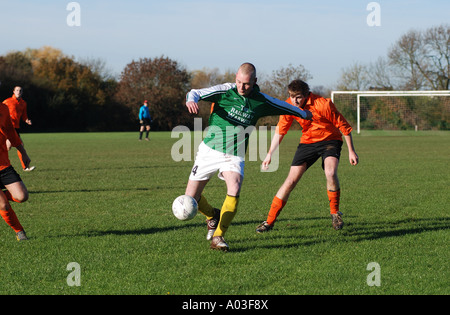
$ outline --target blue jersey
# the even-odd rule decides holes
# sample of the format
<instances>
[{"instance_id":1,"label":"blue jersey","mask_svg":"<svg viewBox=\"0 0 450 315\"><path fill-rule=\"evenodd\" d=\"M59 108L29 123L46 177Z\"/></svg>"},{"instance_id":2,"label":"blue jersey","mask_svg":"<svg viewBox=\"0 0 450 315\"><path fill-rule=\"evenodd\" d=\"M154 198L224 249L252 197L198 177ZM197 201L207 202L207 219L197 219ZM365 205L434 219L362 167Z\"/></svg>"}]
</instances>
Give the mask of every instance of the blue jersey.
<instances>
[{"instance_id":1,"label":"blue jersey","mask_svg":"<svg viewBox=\"0 0 450 315\"><path fill-rule=\"evenodd\" d=\"M140 108L139 116L139 120L148 119L152 120L151 119L151 118L148 106L142 105Z\"/></svg>"}]
</instances>

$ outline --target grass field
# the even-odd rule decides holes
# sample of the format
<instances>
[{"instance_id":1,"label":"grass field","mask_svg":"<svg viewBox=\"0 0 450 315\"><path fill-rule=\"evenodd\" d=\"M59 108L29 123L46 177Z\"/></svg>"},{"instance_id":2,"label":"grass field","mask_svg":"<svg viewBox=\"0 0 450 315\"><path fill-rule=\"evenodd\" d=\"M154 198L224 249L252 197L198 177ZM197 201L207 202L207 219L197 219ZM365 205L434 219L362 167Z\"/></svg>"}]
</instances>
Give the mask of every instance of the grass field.
<instances>
[{"instance_id":1,"label":"grass field","mask_svg":"<svg viewBox=\"0 0 450 315\"><path fill-rule=\"evenodd\" d=\"M192 162L174 162L170 156L171 147L179 139L171 139L170 133L152 133L150 142L139 142L135 133L23 134L23 140L37 170L31 173L20 173L30 192L30 199L25 204L12 204L30 239L26 242L16 242L14 233L4 222L0 221L0 294L58 294L232 295L368 294L449 294L449 234L450 132L364 132L353 137L361 165L350 167L345 144L339 170L342 192L341 207L346 225L342 231L334 231L331 227L323 173L318 162L304 176L288 202L272 232L259 235L255 233L256 226L265 219L272 199L286 175L299 138L299 132L291 132L282 143L279 171L271 173L260 173L260 162L248 162L237 215L225 238L232 249L227 253L209 251L204 218L200 215L188 222L177 221L171 213L171 203L177 195L183 194ZM225 196L225 184L216 177L208 184L205 194L212 205L220 208ZM70 286L67 281L73 270L66 267L74 261L80 266L80 286ZM375 261L379 266L380 286L369 286L367 280L373 270L366 267ZM16 152L10 152L10 158L16 169L20 169Z\"/></svg>"}]
</instances>

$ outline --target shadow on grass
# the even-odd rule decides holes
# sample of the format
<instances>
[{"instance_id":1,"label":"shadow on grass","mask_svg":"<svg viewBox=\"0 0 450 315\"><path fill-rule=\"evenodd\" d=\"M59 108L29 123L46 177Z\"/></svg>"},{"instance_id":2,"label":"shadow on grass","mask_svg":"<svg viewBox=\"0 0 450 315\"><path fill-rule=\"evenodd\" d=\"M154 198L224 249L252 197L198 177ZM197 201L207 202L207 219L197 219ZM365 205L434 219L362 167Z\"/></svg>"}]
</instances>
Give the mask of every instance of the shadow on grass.
<instances>
[{"instance_id":1,"label":"shadow on grass","mask_svg":"<svg viewBox=\"0 0 450 315\"><path fill-rule=\"evenodd\" d=\"M159 233L171 232L180 230L196 228L203 229L206 234L206 224L203 222L198 222L196 223L187 223L176 226L158 227L152 227L143 229L131 230L114 230L96 231L92 231L84 232L84 234L79 234L91 237L98 237L108 235L117 235L121 236L130 235L149 235ZM257 225L262 222L252 220L250 221L241 221L233 222L231 226L245 226L250 225L254 226L253 230L255 231ZM314 220L321 219L323 218L306 218L305 220ZM282 219L278 221L285 221L288 219Z\"/></svg>"},{"instance_id":2,"label":"shadow on grass","mask_svg":"<svg viewBox=\"0 0 450 315\"><path fill-rule=\"evenodd\" d=\"M160 233L172 232L186 229L199 228L203 227L206 231L206 225L203 223L187 223L189 224L178 225L180 226L157 227L153 227L141 229L133 230L116 230L94 231L86 231L83 235L90 237L99 237L109 235L125 236L128 235L150 235Z\"/></svg>"},{"instance_id":3,"label":"shadow on grass","mask_svg":"<svg viewBox=\"0 0 450 315\"><path fill-rule=\"evenodd\" d=\"M278 220L277 225L272 231L265 233L261 239L256 242L252 239L240 240L234 240L233 243L237 246L232 248L232 252L244 252L257 249L283 249L296 248L304 246L312 246L320 243L335 242L339 242L356 243L369 240L373 240L396 237L400 237L428 232L450 229L450 218L445 217L439 218L413 218L400 220L379 222L375 224L367 222L353 221L347 216L346 224L342 230L338 231L332 230L331 221L329 222L322 217L300 218L294 220L290 219L290 224L280 224L282 220ZM312 220L323 221L318 228L323 230L329 228L329 232L325 231L325 233L320 232L313 234L309 232L315 228L310 225L306 226L300 221ZM335 234L337 237L330 237L329 233ZM306 233L302 230L310 231ZM248 223L242 222L243 225Z\"/></svg>"},{"instance_id":4,"label":"shadow on grass","mask_svg":"<svg viewBox=\"0 0 450 315\"><path fill-rule=\"evenodd\" d=\"M232 227L239 227L247 229L253 236L231 240L231 252L244 252L259 249L283 249L296 248L332 242L357 243L362 241L405 236L441 230L448 230L450 226L450 218L420 218L386 221L379 221L375 224L368 222L362 222L355 216L346 216L346 224L341 231L332 231L331 222L327 217L310 217L283 219L279 219L274 230L263 234L256 234L256 226L262 222L255 220L239 221L233 222ZM196 222L170 226L127 230L123 229L93 230L80 233L76 236L95 237L101 237L110 235L125 236L133 235L137 236L164 233L169 233L182 230L197 229L199 233L206 232L206 226L204 222ZM317 233L310 232L317 228ZM311 222L317 222L314 227Z\"/></svg>"}]
</instances>

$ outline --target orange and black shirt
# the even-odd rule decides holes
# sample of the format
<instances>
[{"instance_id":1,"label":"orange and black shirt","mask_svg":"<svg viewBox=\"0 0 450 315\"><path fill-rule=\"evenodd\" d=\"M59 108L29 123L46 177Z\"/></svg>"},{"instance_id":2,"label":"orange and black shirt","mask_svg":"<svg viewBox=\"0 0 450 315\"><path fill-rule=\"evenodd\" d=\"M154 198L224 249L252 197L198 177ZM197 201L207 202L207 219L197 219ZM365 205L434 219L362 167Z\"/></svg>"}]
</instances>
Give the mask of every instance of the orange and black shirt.
<instances>
[{"instance_id":1,"label":"orange and black shirt","mask_svg":"<svg viewBox=\"0 0 450 315\"><path fill-rule=\"evenodd\" d=\"M286 135L291 126L293 121L295 120L302 126L302 135L299 143L308 144L324 141L337 140L342 140L342 134L347 135L351 133L352 129L350 125L330 100L314 94L310 93L305 105L302 109L311 111L313 113L313 117L312 121L302 119L292 115L281 115L277 127L277 133L281 135ZM292 103L289 97L286 102L292 105Z\"/></svg>"}]
</instances>

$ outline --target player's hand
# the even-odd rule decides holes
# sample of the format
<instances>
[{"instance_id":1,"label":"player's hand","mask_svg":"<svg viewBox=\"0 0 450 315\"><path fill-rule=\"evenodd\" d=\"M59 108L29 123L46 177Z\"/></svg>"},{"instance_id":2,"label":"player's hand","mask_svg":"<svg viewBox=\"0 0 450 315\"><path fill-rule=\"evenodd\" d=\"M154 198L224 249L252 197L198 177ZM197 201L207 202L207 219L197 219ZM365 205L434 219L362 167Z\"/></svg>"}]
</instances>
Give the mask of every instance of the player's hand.
<instances>
[{"instance_id":1,"label":"player's hand","mask_svg":"<svg viewBox=\"0 0 450 315\"><path fill-rule=\"evenodd\" d=\"M190 101L186 103L186 105L189 111L189 113L196 114L198 114L198 110L199 108L197 103L192 101Z\"/></svg>"},{"instance_id":2,"label":"player's hand","mask_svg":"<svg viewBox=\"0 0 450 315\"><path fill-rule=\"evenodd\" d=\"M354 152L350 152L352 153L349 153L349 160L351 165L357 165L359 163L359 159L358 155Z\"/></svg>"},{"instance_id":3,"label":"player's hand","mask_svg":"<svg viewBox=\"0 0 450 315\"><path fill-rule=\"evenodd\" d=\"M32 125L32 121L29 119L28 118L25 122L29 125Z\"/></svg>"},{"instance_id":4,"label":"player's hand","mask_svg":"<svg viewBox=\"0 0 450 315\"><path fill-rule=\"evenodd\" d=\"M266 157L262 163L261 168L263 171L267 171L269 167L269 165L271 162L271 155L269 152Z\"/></svg>"}]
</instances>

